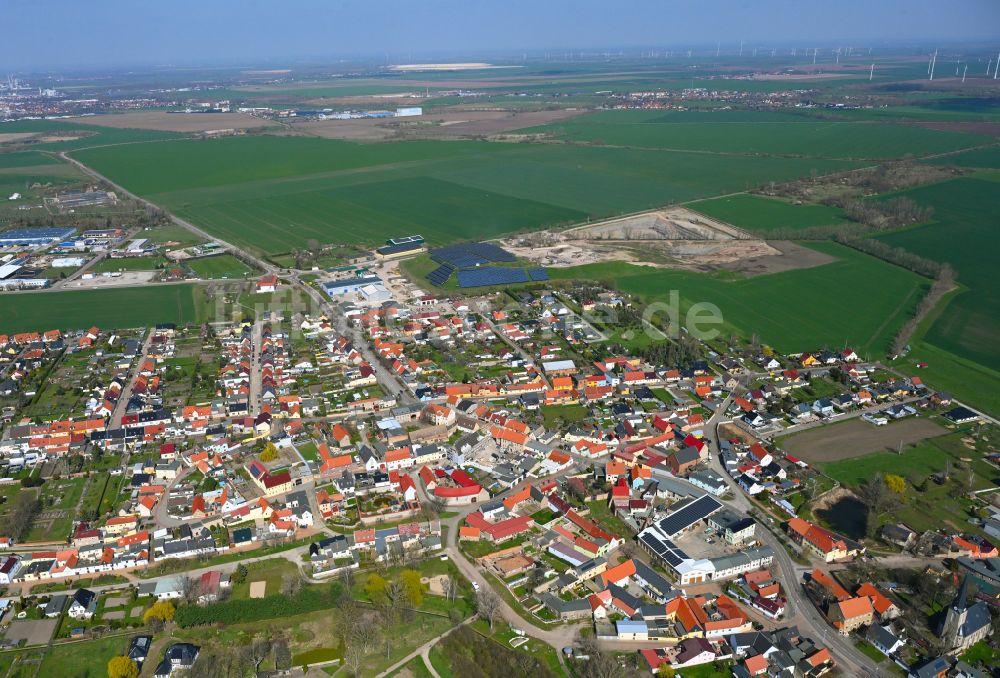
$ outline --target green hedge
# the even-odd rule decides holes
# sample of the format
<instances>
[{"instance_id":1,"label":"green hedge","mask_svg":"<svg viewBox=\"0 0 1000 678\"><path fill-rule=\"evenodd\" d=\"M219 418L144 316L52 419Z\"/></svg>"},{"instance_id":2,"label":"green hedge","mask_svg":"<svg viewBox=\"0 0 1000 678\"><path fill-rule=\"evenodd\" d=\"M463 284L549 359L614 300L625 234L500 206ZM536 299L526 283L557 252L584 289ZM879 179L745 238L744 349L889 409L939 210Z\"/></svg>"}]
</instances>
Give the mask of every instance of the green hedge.
<instances>
[{"instance_id":1,"label":"green hedge","mask_svg":"<svg viewBox=\"0 0 1000 678\"><path fill-rule=\"evenodd\" d=\"M303 588L293 597L274 595L259 599L235 599L205 606L186 605L177 610L174 621L181 627L188 627L218 623L234 624L303 614L337 606L341 591L339 584L332 584L328 586L318 586Z\"/></svg>"}]
</instances>

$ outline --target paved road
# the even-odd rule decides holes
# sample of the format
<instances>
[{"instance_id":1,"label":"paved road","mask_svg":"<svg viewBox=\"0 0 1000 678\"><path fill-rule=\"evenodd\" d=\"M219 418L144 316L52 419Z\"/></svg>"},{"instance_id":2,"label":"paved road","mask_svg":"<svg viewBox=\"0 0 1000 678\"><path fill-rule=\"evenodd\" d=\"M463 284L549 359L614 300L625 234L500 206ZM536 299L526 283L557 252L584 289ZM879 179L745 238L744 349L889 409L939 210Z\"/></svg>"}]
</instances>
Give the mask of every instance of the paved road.
<instances>
[{"instance_id":1,"label":"paved road","mask_svg":"<svg viewBox=\"0 0 1000 678\"><path fill-rule=\"evenodd\" d=\"M131 397L143 363L149 351L150 345L152 340L153 332L147 329L143 329L146 334L140 351L137 357L137 362L133 363L129 370L129 378L122 391L113 409L107 428L109 429L117 429L121 427L123 418L126 413L128 403Z\"/></svg>"},{"instance_id":2,"label":"paved road","mask_svg":"<svg viewBox=\"0 0 1000 678\"><path fill-rule=\"evenodd\" d=\"M794 563L783 545L771 531L772 527L766 518L758 523L765 529L757 531L758 537L774 551L778 570L778 577L787 598L785 624L795 624L806 635L830 649L839 665L848 675L860 676L875 672L875 663L855 648L852 642L836 633L805 595L801 587L802 573L813 568ZM744 513L756 508L722 466L719 453L719 426L727 421L726 411L733 399L730 394L709 420L706 429L711 437L711 446L715 469L728 483L735 499L724 503Z\"/></svg>"}]
</instances>

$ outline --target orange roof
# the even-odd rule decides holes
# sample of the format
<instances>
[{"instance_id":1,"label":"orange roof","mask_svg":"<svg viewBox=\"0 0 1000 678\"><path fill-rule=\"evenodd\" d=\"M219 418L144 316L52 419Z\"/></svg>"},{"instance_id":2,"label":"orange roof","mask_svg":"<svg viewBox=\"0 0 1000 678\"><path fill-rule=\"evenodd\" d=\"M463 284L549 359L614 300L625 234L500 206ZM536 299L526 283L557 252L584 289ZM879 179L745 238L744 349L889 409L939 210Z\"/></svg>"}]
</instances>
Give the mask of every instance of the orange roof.
<instances>
[{"instance_id":1,"label":"orange roof","mask_svg":"<svg viewBox=\"0 0 1000 678\"><path fill-rule=\"evenodd\" d=\"M870 614L874 611L871 601L867 596L860 596L838 602L838 606L841 614L844 620L860 617Z\"/></svg>"},{"instance_id":2,"label":"orange roof","mask_svg":"<svg viewBox=\"0 0 1000 678\"><path fill-rule=\"evenodd\" d=\"M812 580L827 589L838 601L842 601L850 599L851 595L837 582L830 576L817 568L812 571L811 576Z\"/></svg>"},{"instance_id":3,"label":"orange roof","mask_svg":"<svg viewBox=\"0 0 1000 678\"><path fill-rule=\"evenodd\" d=\"M827 648L823 648L806 659L812 667L816 667L829 662L833 661L829 651Z\"/></svg>"},{"instance_id":4,"label":"orange roof","mask_svg":"<svg viewBox=\"0 0 1000 678\"><path fill-rule=\"evenodd\" d=\"M866 582L859 587L857 591L857 596L865 596L871 599L873 607L881 616L895 604L877 589L871 582Z\"/></svg>"},{"instance_id":5,"label":"orange roof","mask_svg":"<svg viewBox=\"0 0 1000 678\"><path fill-rule=\"evenodd\" d=\"M627 577L635 575L636 570L634 561L630 559L614 567L608 569L601 575L602 581L606 587L610 583L616 583Z\"/></svg>"},{"instance_id":6,"label":"orange roof","mask_svg":"<svg viewBox=\"0 0 1000 678\"><path fill-rule=\"evenodd\" d=\"M521 445L525 444L528 438L527 435L505 427L493 426L491 429L491 436L497 439Z\"/></svg>"},{"instance_id":7,"label":"orange roof","mask_svg":"<svg viewBox=\"0 0 1000 678\"><path fill-rule=\"evenodd\" d=\"M559 464L565 464L571 460L571 456L567 453L556 450L553 450L549 455L549 459Z\"/></svg>"},{"instance_id":8,"label":"orange roof","mask_svg":"<svg viewBox=\"0 0 1000 678\"><path fill-rule=\"evenodd\" d=\"M386 451L385 456L385 461L388 462L400 461L411 458L411 452L409 447L395 449Z\"/></svg>"},{"instance_id":9,"label":"orange roof","mask_svg":"<svg viewBox=\"0 0 1000 678\"><path fill-rule=\"evenodd\" d=\"M606 465L606 474L610 476L615 475L619 476L624 474L627 470L626 466L624 462L614 461L609 461Z\"/></svg>"},{"instance_id":10,"label":"orange roof","mask_svg":"<svg viewBox=\"0 0 1000 678\"><path fill-rule=\"evenodd\" d=\"M470 527L466 526L461 526L459 529L459 536L461 537L474 538L479 539L481 532L479 528Z\"/></svg>"},{"instance_id":11,"label":"orange roof","mask_svg":"<svg viewBox=\"0 0 1000 678\"><path fill-rule=\"evenodd\" d=\"M746 669L752 676L762 672L766 671L768 667L768 659L763 655L755 655L745 659L744 664Z\"/></svg>"}]
</instances>

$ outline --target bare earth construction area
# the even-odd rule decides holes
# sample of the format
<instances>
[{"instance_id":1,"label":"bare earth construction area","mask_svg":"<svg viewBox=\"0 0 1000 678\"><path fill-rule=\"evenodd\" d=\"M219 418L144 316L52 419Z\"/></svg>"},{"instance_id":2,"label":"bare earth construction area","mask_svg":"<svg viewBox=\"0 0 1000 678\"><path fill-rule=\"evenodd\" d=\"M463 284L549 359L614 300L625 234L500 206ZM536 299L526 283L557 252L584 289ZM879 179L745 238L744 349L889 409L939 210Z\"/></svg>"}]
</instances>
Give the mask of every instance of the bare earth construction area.
<instances>
[{"instance_id":1,"label":"bare earth construction area","mask_svg":"<svg viewBox=\"0 0 1000 678\"><path fill-rule=\"evenodd\" d=\"M822 265L833 261L834 257L784 241L768 242L755 237L744 230L684 207L672 207L608 220L563 231L543 231L503 240L502 244L517 255L549 267L560 268L607 261L625 261L657 267L680 268L699 271L732 270L751 276Z\"/></svg>"},{"instance_id":2,"label":"bare earth construction area","mask_svg":"<svg viewBox=\"0 0 1000 678\"><path fill-rule=\"evenodd\" d=\"M900 442L904 446L948 433L947 429L930 420L921 418L911 418L878 428L857 418L834 425L815 428L782 440L782 448L786 453L800 458L809 463L823 463L864 456L872 453L896 450Z\"/></svg>"}]
</instances>

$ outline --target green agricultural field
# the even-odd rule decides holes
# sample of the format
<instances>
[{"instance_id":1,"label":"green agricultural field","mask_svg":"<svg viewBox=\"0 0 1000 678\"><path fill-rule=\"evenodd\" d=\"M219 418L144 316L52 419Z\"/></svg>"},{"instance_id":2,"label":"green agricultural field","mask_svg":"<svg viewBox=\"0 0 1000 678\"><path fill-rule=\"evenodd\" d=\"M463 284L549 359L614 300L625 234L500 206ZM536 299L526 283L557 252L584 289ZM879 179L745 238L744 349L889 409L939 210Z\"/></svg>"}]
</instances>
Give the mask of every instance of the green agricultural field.
<instances>
[{"instance_id":1,"label":"green agricultural field","mask_svg":"<svg viewBox=\"0 0 1000 678\"><path fill-rule=\"evenodd\" d=\"M266 253L285 253L310 241L379 245L386 237L413 232L422 233L432 245L606 217L741 190L767 182L848 169L856 163L822 159L733 156L632 149L543 144L507 144L472 141L363 143L283 137L244 137L210 141L187 141L94 148L73 155L118 182L224 239Z\"/></svg>"},{"instance_id":2,"label":"green agricultural field","mask_svg":"<svg viewBox=\"0 0 1000 678\"><path fill-rule=\"evenodd\" d=\"M759 122L734 122L722 124L710 122L677 122L669 115L651 119L645 111L604 111L545 126L523 130L528 133L546 133L563 140L607 145L738 154L811 156L816 157L870 159L900 157L907 154L923 156L989 144L993 139L983 136L886 123L819 122L815 121L789 122L774 122L763 116Z\"/></svg>"},{"instance_id":3,"label":"green agricultural field","mask_svg":"<svg viewBox=\"0 0 1000 678\"><path fill-rule=\"evenodd\" d=\"M929 282L919 276L856 251L833 243L808 243L809 247L832 256L838 260L823 265L749 278L664 269L655 270L623 263L597 264L561 269L548 269L552 279L583 279L607 281L622 290L640 296L645 303L668 300L671 289L679 292L682 317L693 304L704 301L714 304L721 310L724 321L721 331L747 336L757 332L762 341L785 353L849 344L862 354L874 357L884 354L894 333L913 311Z\"/></svg>"},{"instance_id":4,"label":"green agricultural field","mask_svg":"<svg viewBox=\"0 0 1000 678\"><path fill-rule=\"evenodd\" d=\"M60 161L48 155L34 151L23 151L25 152L4 153L0 153L0 169L20 168L52 164L59 164ZM3 134L3 128L0 126L0 134Z\"/></svg>"},{"instance_id":5,"label":"green agricultural field","mask_svg":"<svg viewBox=\"0 0 1000 678\"><path fill-rule=\"evenodd\" d=\"M44 134L66 138L66 140L46 142L32 146L48 151L59 152L101 145L118 144L182 138L185 135L169 132L133 129L119 129L88 125L79 120L20 120L0 124L0 133L24 133L28 132Z\"/></svg>"},{"instance_id":6,"label":"green agricultural field","mask_svg":"<svg viewBox=\"0 0 1000 678\"><path fill-rule=\"evenodd\" d=\"M136 327L163 322L190 323L202 321L206 316L202 292L196 285L152 285L130 288L98 290L32 292L0 295L0 332L43 331L49 329L83 329L96 325L103 329Z\"/></svg>"},{"instance_id":7,"label":"green agricultural field","mask_svg":"<svg viewBox=\"0 0 1000 678\"><path fill-rule=\"evenodd\" d=\"M989 148L972 150L952 155L949 155L934 159L928 162L943 165L953 165L961 167L976 168L1000 168L1000 147L993 146Z\"/></svg>"},{"instance_id":8,"label":"green agricultural field","mask_svg":"<svg viewBox=\"0 0 1000 678\"><path fill-rule=\"evenodd\" d=\"M750 231L767 231L777 229L804 229L812 227L832 225L844 222L846 218L840 209L823 205L795 205L783 200L751 195L743 194L689 203L688 207L709 216Z\"/></svg>"},{"instance_id":9,"label":"green agricultural field","mask_svg":"<svg viewBox=\"0 0 1000 678\"><path fill-rule=\"evenodd\" d=\"M977 177L962 177L953 180L909 190L899 194L934 209L932 221L926 225L882 236L884 242L934 260L948 263L957 271L958 281L968 290L954 296L923 337L929 343L957 356L977 362L994 371L1000 370L1000 353L997 349L997 339L1000 335L1000 271L995 255L1000 249L1000 231L996 227L996 217L1000 207L1000 183Z\"/></svg>"},{"instance_id":10,"label":"green agricultural field","mask_svg":"<svg viewBox=\"0 0 1000 678\"><path fill-rule=\"evenodd\" d=\"M224 279L242 278L253 273L253 269L232 255L226 254L218 256L189 260L185 263L197 277L204 279Z\"/></svg>"}]
</instances>

